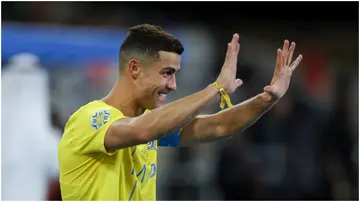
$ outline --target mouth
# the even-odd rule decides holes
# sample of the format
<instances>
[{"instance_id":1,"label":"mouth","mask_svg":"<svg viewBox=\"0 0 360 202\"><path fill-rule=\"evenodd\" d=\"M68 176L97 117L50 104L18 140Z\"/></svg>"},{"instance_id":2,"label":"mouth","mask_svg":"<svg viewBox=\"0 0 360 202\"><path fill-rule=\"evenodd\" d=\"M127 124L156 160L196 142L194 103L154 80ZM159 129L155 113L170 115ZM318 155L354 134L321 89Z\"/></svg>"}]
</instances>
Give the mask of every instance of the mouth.
<instances>
[{"instance_id":1,"label":"mouth","mask_svg":"<svg viewBox=\"0 0 360 202\"><path fill-rule=\"evenodd\" d=\"M160 91L162 92L158 92L159 98L159 100L163 102L167 100L166 99L168 92Z\"/></svg>"}]
</instances>

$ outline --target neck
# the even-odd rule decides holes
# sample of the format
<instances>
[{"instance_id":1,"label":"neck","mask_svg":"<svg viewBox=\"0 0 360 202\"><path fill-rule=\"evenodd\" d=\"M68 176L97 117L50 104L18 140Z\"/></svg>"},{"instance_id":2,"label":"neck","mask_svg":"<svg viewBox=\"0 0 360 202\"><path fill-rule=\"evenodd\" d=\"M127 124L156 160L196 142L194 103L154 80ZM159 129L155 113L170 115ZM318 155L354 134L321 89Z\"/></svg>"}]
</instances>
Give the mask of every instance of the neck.
<instances>
[{"instance_id":1,"label":"neck","mask_svg":"<svg viewBox=\"0 0 360 202\"><path fill-rule=\"evenodd\" d=\"M131 89L133 89L130 83L125 79L127 78L119 78L118 80L110 92L106 97L102 99L105 103L114 107L121 111L125 116L130 117L134 117L139 116L144 113L145 109L139 105L133 92Z\"/></svg>"}]
</instances>

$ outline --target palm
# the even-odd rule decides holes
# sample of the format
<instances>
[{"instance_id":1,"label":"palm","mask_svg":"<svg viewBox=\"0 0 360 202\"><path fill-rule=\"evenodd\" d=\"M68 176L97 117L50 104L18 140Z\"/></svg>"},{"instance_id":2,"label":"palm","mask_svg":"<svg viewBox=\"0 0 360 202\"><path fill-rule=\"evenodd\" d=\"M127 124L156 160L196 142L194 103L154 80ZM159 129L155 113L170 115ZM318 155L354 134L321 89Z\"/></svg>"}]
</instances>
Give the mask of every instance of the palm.
<instances>
[{"instance_id":1,"label":"palm","mask_svg":"<svg viewBox=\"0 0 360 202\"><path fill-rule=\"evenodd\" d=\"M237 65L237 60L240 47L239 43L238 42L239 38L239 34L234 34L232 40L228 45L225 61L220 74L217 80L223 87L226 92L229 93L233 93L238 87L242 85L242 80L238 79L236 79Z\"/></svg>"},{"instance_id":2,"label":"palm","mask_svg":"<svg viewBox=\"0 0 360 202\"><path fill-rule=\"evenodd\" d=\"M289 41L285 39L284 43L283 48L282 50L278 49L277 52L277 57L275 70L270 86L265 86L264 91L268 92L274 95L276 97L275 98L279 99L284 96L284 95L287 91L289 87L291 77L293 72L302 60L302 55L299 55L296 60L292 63L292 59L295 48L295 44L293 41L289 49Z\"/></svg>"}]
</instances>

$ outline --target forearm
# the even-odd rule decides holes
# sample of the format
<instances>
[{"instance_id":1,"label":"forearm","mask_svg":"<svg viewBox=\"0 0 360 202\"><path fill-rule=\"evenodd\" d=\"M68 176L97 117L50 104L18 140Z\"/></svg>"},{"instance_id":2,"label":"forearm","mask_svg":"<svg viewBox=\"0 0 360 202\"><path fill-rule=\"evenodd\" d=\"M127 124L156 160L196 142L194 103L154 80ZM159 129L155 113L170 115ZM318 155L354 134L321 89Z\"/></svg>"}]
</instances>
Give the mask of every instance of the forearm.
<instances>
[{"instance_id":1,"label":"forearm","mask_svg":"<svg viewBox=\"0 0 360 202\"><path fill-rule=\"evenodd\" d=\"M208 141L232 135L236 132L240 132L243 131L253 124L277 102L285 94L289 87L291 75L302 59L302 55L299 55L295 61L291 63L293 54L295 47L294 41L289 48L289 40L284 40L283 50L277 49L277 55L276 66L273 78L269 86L264 87L264 92L252 98L229 109L224 110L216 114L207 116L200 116L193 120L192 122L185 126L181 134L181 144L186 146L189 142L196 141ZM226 74L229 69L224 68L222 73Z\"/></svg>"},{"instance_id":2,"label":"forearm","mask_svg":"<svg viewBox=\"0 0 360 202\"><path fill-rule=\"evenodd\" d=\"M187 146L193 143L206 142L212 141L220 138L230 136L237 132L241 132L250 126L254 123L276 103L276 99L275 101L270 94L266 93L262 93L231 108L223 110L218 113L210 115L204 115L198 116L184 127L181 133L181 146Z\"/></svg>"},{"instance_id":3,"label":"forearm","mask_svg":"<svg viewBox=\"0 0 360 202\"><path fill-rule=\"evenodd\" d=\"M158 139L168 134L175 129L179 129L186 123L190 120L197 115L200 109L205 106L218 94L218 90L214 86L210 85L203 90L186 97L163 106L143 115L136 119L137 125L146 126L145 131L147 131L146 136L146 140L151 140Z\"/></svg>"},{"instance_id":4,"label":"forearm","mask_svg":"<svg viewBox=\"0 0 360 202\"><path fill-rule=\"evenodd\" d=\"M277 100L272 97L269 93L264 92L229 109L224 110L215 115L215 120L217 121L218 129L216 135L217 137L230 136L237 132L240 132L245 130L253 124L264 114L273 106L276 104Z\"/></svg>"}]
</instances>

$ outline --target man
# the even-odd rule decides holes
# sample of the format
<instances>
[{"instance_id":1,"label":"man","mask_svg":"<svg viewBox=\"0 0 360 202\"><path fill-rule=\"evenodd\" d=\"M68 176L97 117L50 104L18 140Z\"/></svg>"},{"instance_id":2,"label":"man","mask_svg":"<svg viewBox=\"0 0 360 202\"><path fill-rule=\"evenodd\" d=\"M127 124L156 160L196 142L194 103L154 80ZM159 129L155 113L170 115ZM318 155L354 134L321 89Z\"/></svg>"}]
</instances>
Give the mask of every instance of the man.
<instances>
[{"instance_id":1,"label":"man","mask_svg":"<svg viewBox=\"0 0 360 202\"><path fill-rule=\"evenodd\" d=\"M167 94L171 91L176 89L176 74L180 69L180 56L183 51L183 47L179 41L164 31L159 27L146 24L132 27L120 49L119 79L109 94L105 98L91 102L83 106L69 118L59 147L60 181L63 200L156 200L156 178L157 146L184 146L194 142L206 142L230 136L236 132L244 130L251 125L277 102L287 91L292 73L302 59L301 55L291 64L295 43L290 44L286 39L282 50L278 49L276 67L271 84L264 88L264 92L238 105L232 107L228 94L234 92L243 82L235 78L238 52L240 47L238 34L233 35L232 41L228 45L225 61L220 74L215 83L198 92L171 103L165 104ZM197 116L197 113L219 94L222 98L222 108L226 102L230 108L213 115L205 115Z\"/></svg>"}]
</instances>

